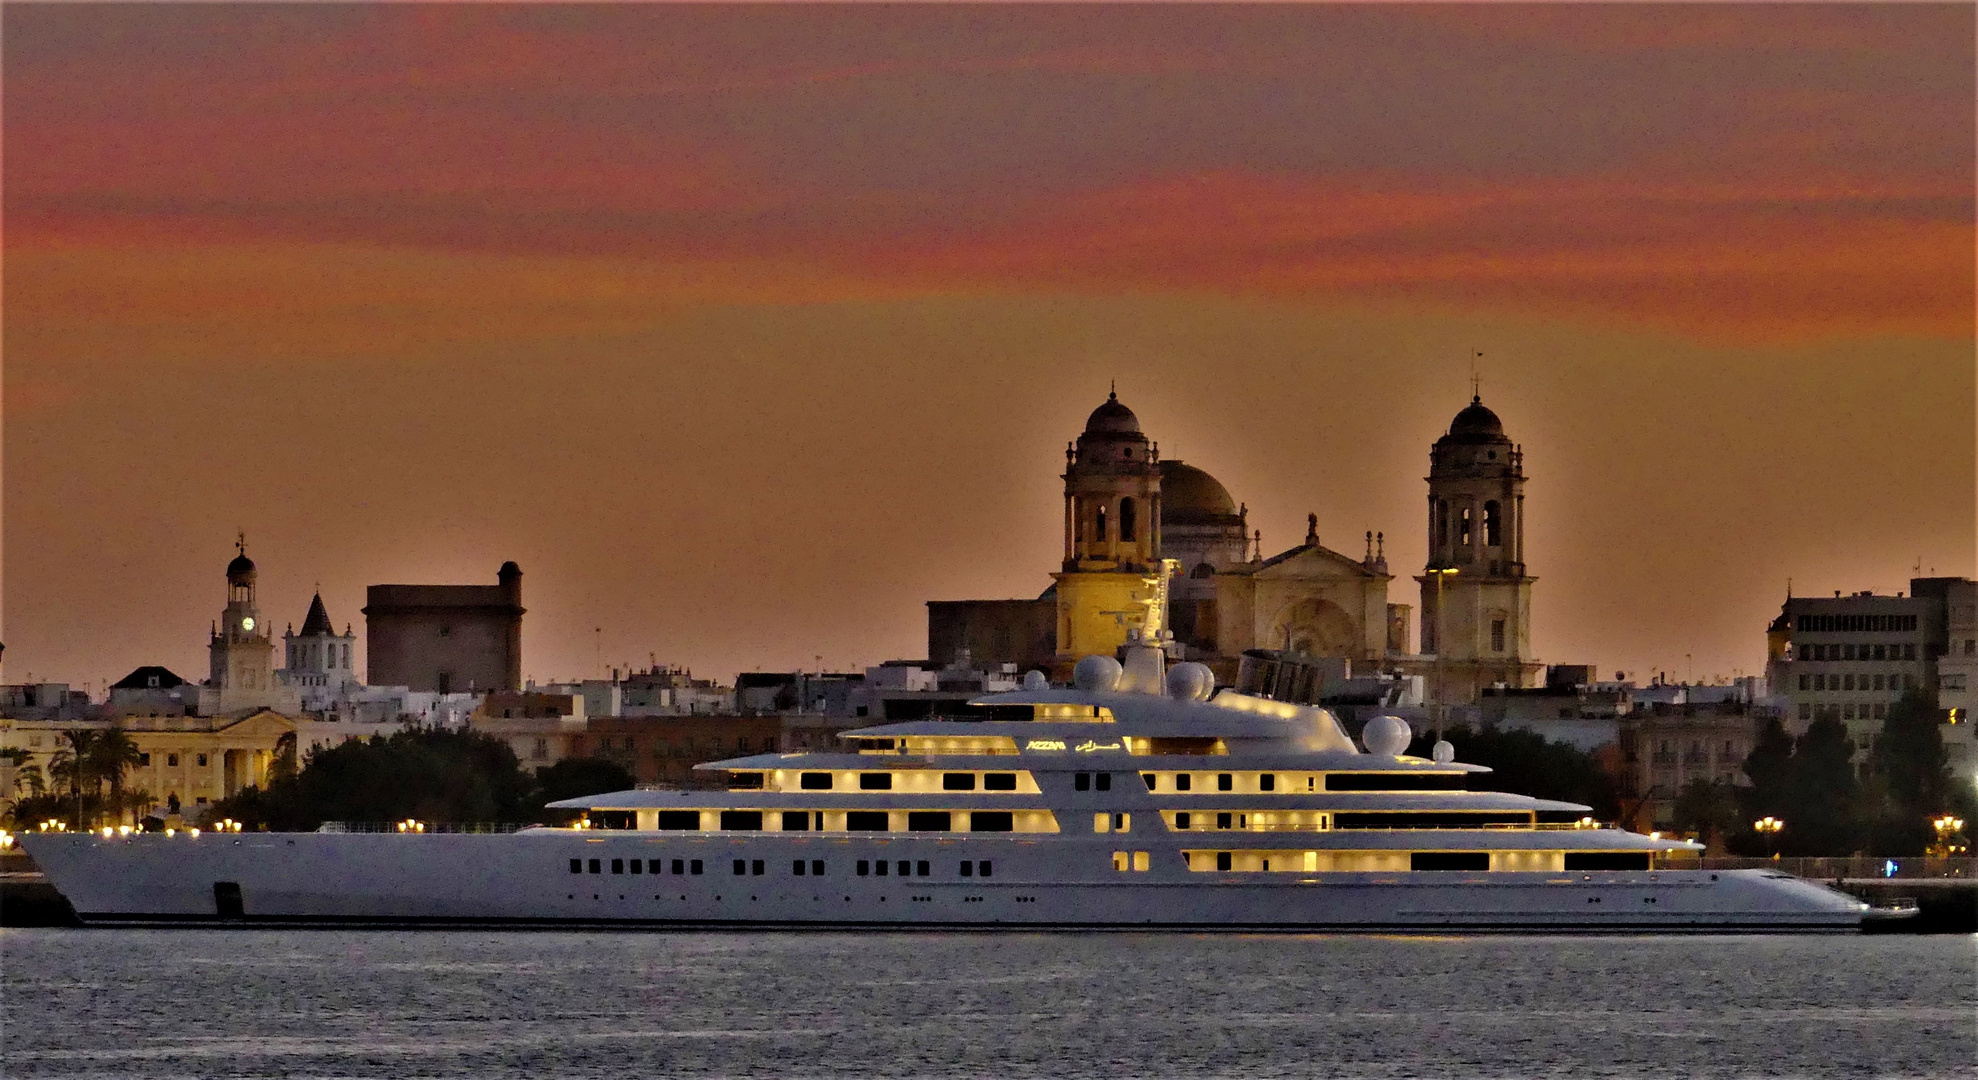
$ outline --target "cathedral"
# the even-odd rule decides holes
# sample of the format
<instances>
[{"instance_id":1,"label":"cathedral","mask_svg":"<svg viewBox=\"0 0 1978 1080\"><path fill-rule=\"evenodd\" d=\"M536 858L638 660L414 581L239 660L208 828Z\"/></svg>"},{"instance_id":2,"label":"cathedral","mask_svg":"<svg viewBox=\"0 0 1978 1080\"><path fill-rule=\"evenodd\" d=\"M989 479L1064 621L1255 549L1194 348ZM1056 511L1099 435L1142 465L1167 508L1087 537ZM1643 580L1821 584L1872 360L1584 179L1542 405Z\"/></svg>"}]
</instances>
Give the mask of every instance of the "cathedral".
<instances>
[{"instance_id":1,"label":"cathedral","mask_svg":"<svg viewBox=\"0 0 1978 1080\"><path fill-rule=\"evenodd\" d=\"M1163 460L1131 410L1113 394L1095 409L1065 454L1063 560L1049 589L1036 599L929 602L929 657L937 663L1014 663L1064 676L1080 656L1116 653L1132 634L1155 624L1172 636L1176 655L1208 664L1223 683L1232 681L1245 651L1269 649L1340 661L1354 674L1390 671L1424 676L1435 701L1470 701L1487 685L1532 686L1542 667L1529 657L1530 579L1524 566L1522 452L1505 436L1499 419L1476 398L1458 414L1431 451L1428 502L1429 559L1418 580L1423 621L1421 652L1409 651L1410 606L1391 603L1383 533L1366 532L1360 557L1323 546L1314 513L1299 545L1266 557L1246 511L1211 474L1177 460ZM1155 612L1165 578L1166 612Z\"/></svg>"}]
</instances>

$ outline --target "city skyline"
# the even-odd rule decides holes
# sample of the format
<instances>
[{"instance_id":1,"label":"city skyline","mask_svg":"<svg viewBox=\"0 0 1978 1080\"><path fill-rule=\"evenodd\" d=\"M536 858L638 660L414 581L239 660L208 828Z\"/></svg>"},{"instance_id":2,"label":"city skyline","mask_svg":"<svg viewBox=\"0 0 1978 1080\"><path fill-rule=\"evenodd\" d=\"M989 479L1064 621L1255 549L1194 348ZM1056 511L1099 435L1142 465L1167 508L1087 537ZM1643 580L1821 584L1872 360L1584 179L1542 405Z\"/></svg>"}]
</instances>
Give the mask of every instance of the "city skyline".
<instances>
[{"instance_id":1,"label":"city skyline","mask_svg":"<svg viewBox=\"0 0 1978 1080\"><path fill-rule=\"evenodd\" d=\"M1037 595L1058 557L1062 449L1113 379L1164 455L1207 469L1248 506L1268 553L1296 544L1313 512L1326 546L1357 554L1363 531L1383 531L1400 603L1423 561L1426 452L1468 397L1474 349L1484 397L1526 452L1536 656L1636 674L1761 672L1764 628L1786 593L1905 589L1913 570L1971 577L1978 511L1972 364L1972 13L1967 9L875 10L15 8L5 11L9 121L4 622L8 678L101 683L150 662L197 677L236 528L246 530L272 625L298 624L319 581L333 621L362 628L363 587L382 582L487 583L507 558L525 571L524 674L568 678L655 656L712 675L921 656L927 600Z\"/></svg>"}]
</instances>

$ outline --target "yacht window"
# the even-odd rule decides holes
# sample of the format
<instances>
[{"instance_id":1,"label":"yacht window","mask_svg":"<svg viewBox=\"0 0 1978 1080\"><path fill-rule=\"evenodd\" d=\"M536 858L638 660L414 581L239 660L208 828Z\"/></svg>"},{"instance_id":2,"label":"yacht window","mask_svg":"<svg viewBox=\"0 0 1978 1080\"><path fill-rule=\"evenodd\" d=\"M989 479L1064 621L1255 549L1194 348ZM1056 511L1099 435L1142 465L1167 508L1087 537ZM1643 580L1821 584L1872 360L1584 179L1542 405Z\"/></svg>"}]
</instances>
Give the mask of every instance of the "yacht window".
<instances>
[{"instance_id":1,"label":"yacht window","mask_svg":"<svg viewBox=\"0 0 1978 1080\"><path fill-rule=\"evenodd\" d=\"M744 876L746 873L746 861L742 859L735 859L732 863L732 871L735 876Z\"/></svg>"},{"instance_id":2,"label":"yacht window","mask_svg":"<svg viewBox=\"0 0 1978 1080\"><path fill-rule=\"evenodd\" d=\"M736 772L729 774L728 785L729 789L750 790L758 790L764 788L764 774L760 772Z\"/></svg>"},{"instance_id":3,"label":"yacht window","mask_svg":"<svg viewBox=\"0 0 1978 1080\"><path fill-rule=\"evenodd\" d=\"M883 811L851 811L846 814L846 830L851 831L887 831L889 827L888 814Z\"/></svg>"},{"instance_id":4,"label":"yacht window","mask_svg":"<svg viewBox=\"0 0 1978 1080\"><path fill-rule=\"evenodd\" d=\"M1112 814L1104 812L1094 814L1094 833L1104 833L1110 831Z\"/></svg>"},{"instance_id":5,"label":"yacht window","mask_svg":"<svg viewBox=\"0 0 1978 1080\"><path fill-rule=\"evenodd\" d=\"M674 859L671 863L670 872L674 875L682 875L685 871L684 861L681 859ZM699 868L696 864L695 873L699 873Z\"/></svg>"},{"instance_id":6,"label":"yacht window","mask_svg":"<svg viewBox=\"0 0 1978 1080\"><path fill-rule=\"evenodd\" d=\"M657 815L656 828L660 830L698 830L700 826L700 812L692 810L660 810Z\"/></svg>"},{"instance_id":7,"label":"yacht window","mask_svg":"<svg viewBox=\"0 0 1978 1080\"><path fill-rule=\"evenodd\" d=\"M861 790L892 790L892 777L890 773L880 772L859 773L859 786Z\"/></svg>"},{"instance_id":8,"label":"yacht window","mask_svg":"<svg viewBox=\"0 0 1978 1080\"><path fill-rule=\"evenodd\" d=\"M1112 854L1112 867L1117 872L1123 872L1127 870L1129 865L1129 853L1122 851L1114 851Z\"/></svg>"},{"instance_id":9,"label":"yacht window","mask_svg":"<svg viewBox=\"0 0 1978 1080\"><path fill-rule=\"evenodd\" d=\"M1098 791L1109 791L1111 786L1111 773L1098 773L1095 777L1095 786Z\"/></svg>"},{"instance_id":10,"label":"yacht window","mask_svg":"<svg viewBox=\"0 0 1978 1080\"><path fill-rule=\"evenodd\" d=\"M570 872L573 874L582 874L582 859L573 858L569 862Z\"/></svg>"},{"instance_id":11,"label":"yacht window","mask_svg":"<svg viewBox=\"0 0 1978 1080\"><path fill-rule=\"evenodd\" d=\"M807 868L806 862L803 859L793 860L792 869L793 876L805 876Z\"/></svg>"},{"instance_id":12,"label":"yacht window","mask_svg":"<svg viewBox=\"0 0 1978 1080\"><path fill-rule=\"evenodd\" d=\"M1177 774L1174 778L1175 788L1176 791L1190 791L1192 787L1192 776L1188 774Z\"/></svg>"},{"instance_id":13,"label":"yacht window","mask_svg":"<svg viewBox=\"0 0 1978 1080\"><path fill-rule=\"evenodd\" d=\"M870 864L869 860L858 860L856 864L856 871L857 876L868 876L870 871Z\"/></svg>"},{"instance_id":14,"label":"yacht window","mask_svg":"<svg viewBox=\"0 0 1978 1080\"><path fill-rule=\"evenodd\" d=\"M970 832L1013 832L1013 813L1008 811L975 811L970 814Z\"/></svg>"},{"instance_id":15,"label":"yacht window","mask_svg":"<svg viewBox=\"0 0 1978 1080\"><path fill-rule=\"evenodd\" d=\"M897 863L897 870L898 876L911 876L912 870L912 864L908 861L902 860Z\"/></svg>"},{"instance_id":16,"label":"yacht window","mask_svg":"<svg viewBox=\"0 0 1978 1080\"><path fill-rule=\"evenodd\" d=\"M908 814L908 831L929 831L940 832L951 831L952 816L950 812L942 811L913 811Z\"/></svg>"},{"instance_id":17,"label":"yacht window","mask_svg":"<svg viewBox=\"0 0 1978 1080\"><path fill-rule=\"evenodd\" d=\"M1142 773L1141 775L1146 787L1150 791L1155 790L1156 780L1155 774L1151 773Z\"/></svg>"},{"instance_id":18,"label":"yacht window","mask_svg":"<svg viewBox=\"0 0 1978 1080\"><path fill-rule=\"evenodd\" d=\"M830 790L833 786L831 773L825 772L805 772L800 774L799 781L801 790Z\"/></svg>"},{"instance_id":19,"label":"yacht window","mask_svg":"<svg viewBox=\"0 0 1978 1080\"><path fill-rule=\"evenodd\" d=\"M1386 773L1331 773L1326 776L1325 788L1332 791L1464 790L1466 786L1465 773L1422 773L1395 771Z\"/></svg>"},{"instance_id":20,"label":"yacht window","mask_svg":"<svg viewBox=\"0 0 1978 1080\"><path fill-rule=\"evenodd\" d=\"M636 875L642 873L643 865L643 860L639 859L631 859L629 866L629 872Z\"/></svg>"},{"instance_id":21,"label":"yacht window","mask_svg":"<svg viewBox=\"0 0 1978 1080\"><path fill-rule=\"evenodd\" d=\"M811 860L811 872L812 876L824 876L824 864L823 860Z\"/></svg>"},{"instance_id":22,"label":"yacht window","mask_svg":"<svg viewBox=\"0 0 1978 1080\"><path fill-rule=\"evenodd\" d=\"M593 858L588 861L588 872L592 874L597 874L601 873L601 860Z\"/></svg>"},{"instance_id":23,"label":"yacht window","mask_svg":"<svg viewBox=\"0 0 1978 1080\"><path fill-rule=\"evenodd\" d=\"M1266 773L1259 776L1259 787L1260 791L1269 792L1275 790L1275 775Z\"/></svg>"},{"instance_id":24,"label":"yacht window","mask_svg":"<svg viewBox=\"0 0 1978 1080\"><path fill-rule=\"evenodd\" d=\"M1188 812L1179 812L1174 815L1174 822L1176 830L1188 830L1191 826L1191 814Z\"/></svg>"},{"instance_id":25,"label":"yacht window","mask_svg":"<svg viewBox=\"0 0 1978 1080\"><path fill-rule=\"evenodd\" d=\"M920 876L927 876L931 873L929 860L919 860L916 865L916 873Z\"/></svg>"},{"instance_id":26,"label":"yacht window","mask_svg":"<svg viewBox=\"0 0 1978 1080\"><path fill-rule=\"evenodd\" d=\"M1133 863L1132 867L1135 872L1144 872L1149 870L1151 866L1151 854L1146 851L1135 851L1132 856Z\"/></svg>"},{"instance_id":27,"label":"yacht window","mask_svg":"<svg viewBox=\"0 0 1978 1080\"><path fill-rule=\"evenodd\" d=\"M1228 871L1232 869L1232 853L1225 851L1216 853L1216 869L1219 871Z\"/></svg>"},{"instance_id":28,"label":"yacht window","mask_svg":"<svg viewBox=\"0 0 1978 1080\"><path fill-rule=\"evenodd\" d=\"M1217 815L1216 827L1219 829L1228 829L1232 827L1232 814L1228 812L1219 812Z\"/></svg>"},{"instance_id":29,"label":"yacht window","mask_svg":"<svg viewBox=\"0 0 1978 1080\"><path fill-rule=\"evenodd\" d=\"M1114 831L1122 832L1129 831L1130 821L1129 815L1125 813L1117 813L1113 815L1113 827Z\"/></svg>"},{"instance_id":30,"label":"yacht window","mask_svg":"<svg viewBox=\"0 0 1978 1080\"><path fill-rule=\"evenodd\" d=\"M1233 778L1230 773L1217 774L1218 791L1229 791L1233 790Z\"/></svg>"},{"instance_id":31,"label":"yacht window","mask_svg":"<svg viewBox=\"0 0 1978 1080\"><path fill-rule=\"evenodd\" d=\"M950 791L972 791L977 788L977 781L975 775L971 773L946 773L943 777L943 789Z\"/></svg>"},{"instance_id":32,"label":"yacht window","mask_svg":"<svg viewBox=\"0 0 1978 1080\"><path fill-rule=\"evenodd\" d=\"M1078 791L1085 791L1090 789L1090 773L1080 772L1075 774L1074 781L1074 788Z\"/></svg>"},{"instance_id":33,"label":"yacht window","mask_svg":"<svg viewBox=\"0 0 1978 1080\"><path fill-rule=\"evenodd\" d=\"M703 861L697 859L690 862L690 875L701 875L703 872Z\"/></svg>"},{"instance_id":34,"label":"yacht window","mask_svg":"<svg viewBox=\"0 0 1978 1080\"><path fill-rule=\"evenodd\" d=\"M662 873L663 869L663 860L659 859L652 859L648 861L647 873L654 875L658 875Z\"/></svg>"},{"instance_id":35,"label":"yacht window","mask_svg":"<svg viewBox=\"0 0 1978 1080\"><path fill-rule=\"evenodd\" d=\"M1415 871L1488 871L1490 867L1490 856L1488 852L1412 852L1410 858L1410 870Z\"/></svg>"},{"instance_id":36,"label":"yacht window","mask_svg":"<svg viewBox=\"0 0 1978 1080\"><path fill-rule=\"evenodd\" d=\"M992 773L983 774L983 789L990 791L1016 791L1016 773Z\"/></svg>"},{"instance_id":37,"label":"yacht window","mask_svg":"<svg viewBox=\"0 0 1978 1080\"><path fill-rule=\"evenodd\" d=\"M967 860L962 860L960 864L959 872L961 877L971 877L973 872L973 865L971 861Z\"/></svg>"},{"instance_id":38,"label":"yacht window","mask_svg":"<svg viewBox=\"0 0 1978 1080\"><path fill-rule=\"evenodd\" d=\"M992 876L992 864L990 860L981 860L978 864L978 868L979 876L985 878Z\"/></svg>"},{"instance_id":39,"label":"yacht window","mask_svg":"<svg viewBox=\"0 0 1978 1080\"><path fill-rule=\"evenodd\" d=\"M725 831L761 831L763 823L761 811L751 810L726 810L720 812L720 828Z\"/></svg>"},{"instance_id":40,"label":"yacht window","mask_svg":"<svg viewBox=\"0 0 1978 1080\"><path fill-rule=\"evenodd\" d=\"M1569 852L1564 855L1564 869L1570 871L1650 870L1649 852Z\"/></svg>"},{"instance_id":41,"label":"yacht window","mask_svg":"<svg viewBox=\"0 0 1978 1080\"><path fill-rule=\"evenodd\" d=\"M759 859L751 862L751 874L758 876L764 874L764 861Z\"/></svg>"},{"instance_id":42,"label":"yacht window","mask_svg":"<svg viewBox=\"0 0 1978 1080\"><path fill-rule=\"evenodd\" d=\"M783 831L808 831L811 816L809 811L784 811L781 816L782 827Z\"/></svg>"},{"instance_id":43,"label":"yacht window","mask_svg":"<svg viewBox=\"0 0 1978 1080\"><path fill-rule=\"evenodd\" d=\"M877 876L887 876L889 864L886 860L878 860L875 864L875 872Z\"/></svg>"}]
</instances>

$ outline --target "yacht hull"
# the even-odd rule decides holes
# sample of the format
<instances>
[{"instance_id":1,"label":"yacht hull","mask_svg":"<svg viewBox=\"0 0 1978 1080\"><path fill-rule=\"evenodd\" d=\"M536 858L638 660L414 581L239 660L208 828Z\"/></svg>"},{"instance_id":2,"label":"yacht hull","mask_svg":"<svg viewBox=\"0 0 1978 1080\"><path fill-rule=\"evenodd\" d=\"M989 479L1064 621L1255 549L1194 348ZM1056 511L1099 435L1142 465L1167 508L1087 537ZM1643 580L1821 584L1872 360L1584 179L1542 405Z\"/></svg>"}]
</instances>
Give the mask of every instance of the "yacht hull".
<instances>
[{"instance_id":1,"label":"yacht hull","mask_svg":"<svg viewBox=\"0 0 1978 1080\"><path fill-rule=\"evenodd\" d=\"M824 928L1143 929L1283 931L1557 930L1594 931L1798 931L1859 929L1866 906L1844 893L1773 871L1246 873L1189 871L1174 840L1132 844L1149 855L1147 871L1114 870L1113 844L1102 838L873 838L773 833L705 836L541 830L508 835L258 834L117 837L35 834L23 839L28 850L87 925L217 925ZM856 872L884 861L891 873Z\"/></svg>"}]
</instances>

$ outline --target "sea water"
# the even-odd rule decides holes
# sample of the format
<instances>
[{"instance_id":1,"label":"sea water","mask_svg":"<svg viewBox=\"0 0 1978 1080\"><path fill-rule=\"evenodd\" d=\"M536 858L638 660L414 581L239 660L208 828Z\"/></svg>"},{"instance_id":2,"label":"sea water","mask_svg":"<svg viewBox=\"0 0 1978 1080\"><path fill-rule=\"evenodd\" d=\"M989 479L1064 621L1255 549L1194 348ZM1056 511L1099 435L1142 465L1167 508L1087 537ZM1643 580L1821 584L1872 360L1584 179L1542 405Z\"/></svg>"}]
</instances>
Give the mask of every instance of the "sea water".
<instances>
[{"instance_id":1,"label":"sea water","mask_svg":"<svg viewBox=\"0 0 1978 1080\"><path fill-rule=\"evenodd\" d=\"M690 933L0 930L0 1073L7 1077L441 1077L506 1078L835 1077L1861 1077L1978 1077L1978 943L1970 936L1323 936L1097 933Z\"/></svg>"}]
</instances>

